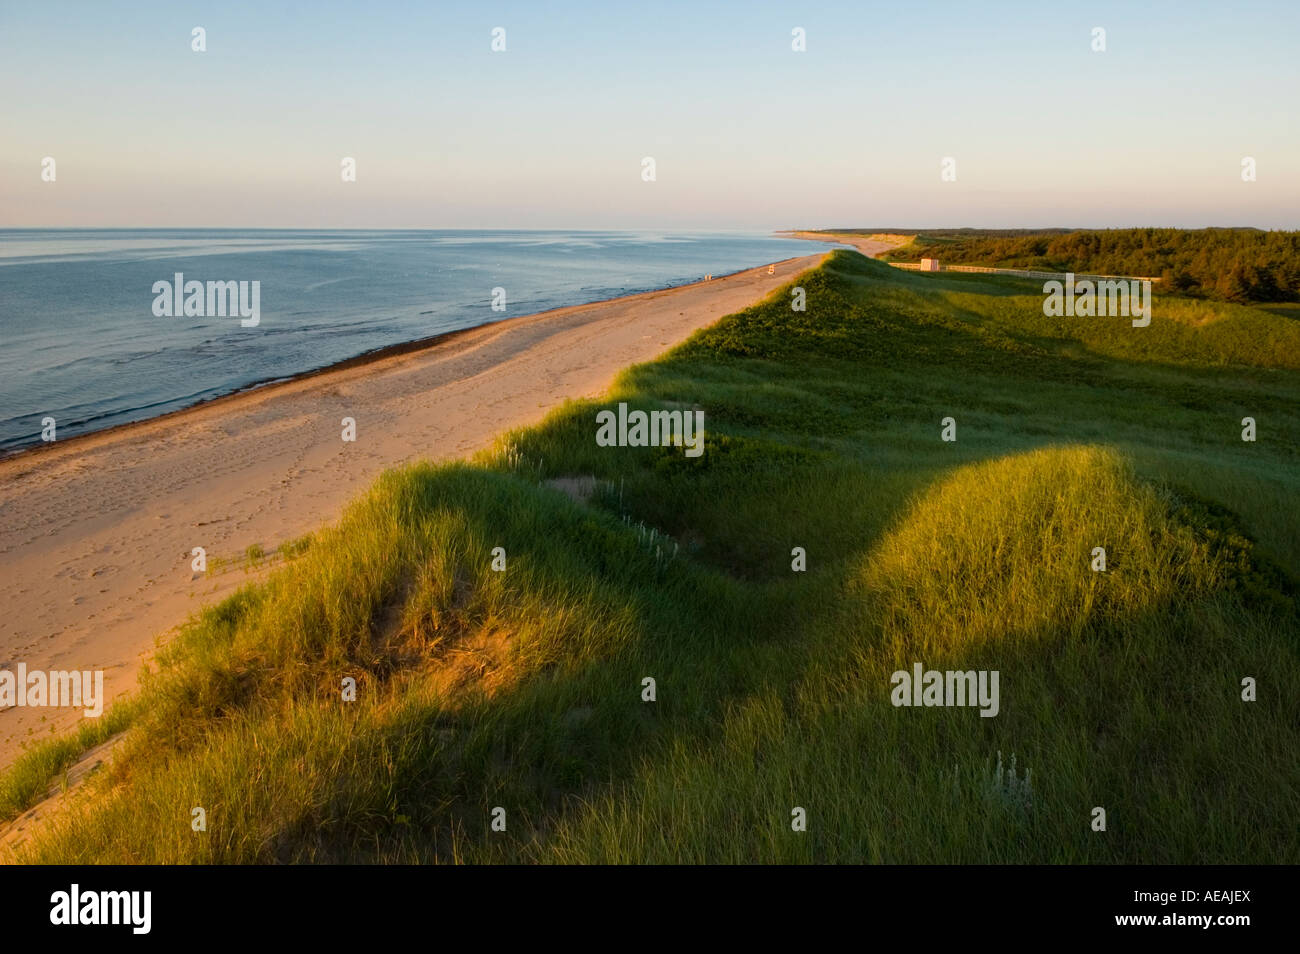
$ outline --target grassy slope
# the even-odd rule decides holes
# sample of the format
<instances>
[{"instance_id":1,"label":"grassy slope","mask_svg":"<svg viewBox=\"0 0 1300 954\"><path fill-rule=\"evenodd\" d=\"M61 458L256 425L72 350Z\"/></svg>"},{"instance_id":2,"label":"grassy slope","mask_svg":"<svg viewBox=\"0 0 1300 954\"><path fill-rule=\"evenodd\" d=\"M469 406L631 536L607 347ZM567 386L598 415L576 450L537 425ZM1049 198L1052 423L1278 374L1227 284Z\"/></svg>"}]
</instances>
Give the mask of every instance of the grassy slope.
<instances>
[{"instance_id":1,"label":"grassy slope","mask_svg":"<svg viewBox=\"0 0 1300 954\"><path fill-rule=\"evenodd\" d=\"M1300 860L1300 703L1295 571L1300 564L1296 437L1300 434L1300 324L1252 309L1158 299L1151 327L1133 330L1126 319L1045 320L1033 285L981 276L918 276L844 252L804 279L809 311L791 312L788 292L720 322L658 361L626 371L609 398L647 407L678 401L706 409L706 454L691 460L676 449L600 449L594 442L594 403L574 403L472 463L391 472L289 565L209 611L186 630L135 703L122 757L24 857L42 861L546 861L1211 862ZM982 719L974 708L893 708L889 674L918 660L930 668L999 669L1002 713ZM0 807L26 801L49 761L19 766L0 786ZM595 475L602 483L589 505L575 502L542 482L563 475ZM1244 675L1259 679L1259 702L1239 701ZM1090 572L1090 550L1106 546L1109 572ZM940 442L940 418L957 418L958 442ZM1259 442L1239 440L1244 415L1259 420ZM340 702L342 677L358 679L359 701ZM507 808L507 832L489 831L491 807ZM208 832L190 831L191 806L206 808ZM793 546L807 548L808 572L790 572ZM1109 831L1090 831L1092 807L1107 808ZM808 832L791 832L791 807L807 809ZM640 701L644 676L657 679L657 702ZM506 573L489 569L494 546L507 549Z\"/></svg>"}]
</instances>

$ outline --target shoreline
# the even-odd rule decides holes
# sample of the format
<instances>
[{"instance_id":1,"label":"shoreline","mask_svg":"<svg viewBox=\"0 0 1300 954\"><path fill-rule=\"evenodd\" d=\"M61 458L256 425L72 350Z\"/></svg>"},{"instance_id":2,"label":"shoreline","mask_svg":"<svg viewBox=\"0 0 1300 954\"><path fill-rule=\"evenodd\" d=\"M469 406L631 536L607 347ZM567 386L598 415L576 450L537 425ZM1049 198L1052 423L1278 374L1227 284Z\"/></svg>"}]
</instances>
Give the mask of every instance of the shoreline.
<instances>
[{"instance_id":1,"label":"shoreline","mask_svg":"<svg viewBox=\"0 0 1300 954\"><path fill-rule=\"evenodd\" d=\"M254 392L258 392L321 375L363 366L393 357L419 352L448 343L458 337L486 328L573 309L614 303L656 293L672 291L718 281L771 264L780 265L795 259L791 258L750 267L690 282L662 286L612 297L583 302L502 318L368 350L354 356L288 375L256 380L226 393L206 398L154 415L92 429L48 442L40 441L24 446L0 450L0 464L48 452L58 447L125 430L216 405ZM832 240L822 240L827 244L837 244Z\"/></svg>"},{"instance_id":2,"label":"shoreline","mask_svg":"<svg viewBox=\"0 0 1300 954\"><path fill-rule=\"evenodd\" d=\"M0 627L0 670L25 663L29 670L104 670L106 703L133 689L141 666L178 623L261 574L274 560L241 572L238 557L256 547L267 553L330 522L384 470L418 460L457 460L489 445L507 430L534 423L568 399L600 396L625 367L651 359L724 316L746 308L826 259L820 251L698 282L496 321L382 349L287 379L215 398L148 419L71 437L0 459L0 596L8 610ZM13 762L26 743L80 724L80 710L23 707L0 710L0 768ZM211 570L202 575L191 568L193 547L204 547ZM344 416L356 419L356 441L341 441L340 424ZM214 573L214 557L227 561L229 568Z\"/></svg>"},{"instance_id":3,"label":"shoreline","mask_svg":"<svg viewBox=\"0 0 1300 954\"><path fill-rule=\"evenodd\" d=\"M901 234L883 233L867 235L827 232L817 232L806 230L789 230L774 233L782 237L802 240L817 241L853 248L869 258L875 259L882 253L910 242L916 236Z\"/></svg>"}]
</instances>

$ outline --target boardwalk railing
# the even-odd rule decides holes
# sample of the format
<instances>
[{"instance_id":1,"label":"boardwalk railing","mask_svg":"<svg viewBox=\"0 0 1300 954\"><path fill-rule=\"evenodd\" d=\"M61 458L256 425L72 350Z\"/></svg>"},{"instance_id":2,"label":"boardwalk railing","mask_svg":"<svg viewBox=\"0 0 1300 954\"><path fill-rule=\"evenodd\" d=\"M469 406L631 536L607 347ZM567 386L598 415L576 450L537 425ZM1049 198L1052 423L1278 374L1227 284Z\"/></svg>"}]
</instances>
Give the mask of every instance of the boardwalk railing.
<instances>
[{"instance_id":1,"label":"boardwalk railing","mask_svg":"<svg viewBox=\"0 0 1300 954\"><path fill-rule=\"evenodd\" d=\"M982 273L1004 275L1016 277L1064 280L1068 273L957 265L941 265L939 271L946 272ZM1072 273L1076 280L1130 280L1157 282L1161 280L1157 277L1105 275L1078 273ZM896 268L921 271L923 267L918 263L889 262L888 264Z\"/></svg>"}]
</instances>

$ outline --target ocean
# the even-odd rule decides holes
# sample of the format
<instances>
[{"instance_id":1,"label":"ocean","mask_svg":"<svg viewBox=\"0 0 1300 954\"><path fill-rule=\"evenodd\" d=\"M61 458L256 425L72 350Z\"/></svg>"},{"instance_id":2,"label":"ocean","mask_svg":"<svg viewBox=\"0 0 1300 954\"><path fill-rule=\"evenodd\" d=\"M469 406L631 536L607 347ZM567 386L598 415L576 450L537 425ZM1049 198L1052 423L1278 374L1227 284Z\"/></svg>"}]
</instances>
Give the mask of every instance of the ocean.
<instances>
[{"instance_id":1,"label":"ocean","mask_svg":"<svg viewBox=\"0 0 1300 954\"><path fill-rule=\"evenodd\" d=\"M384 231L102 229L0 230L0 453L40 443L45 418L53 418L58 439L142 419L259 384L320 368L376 349L524 314L686 283L832 247L757 233L400 230ZM226 314L176 315L172 286L178 273L188 282L244 282L258 292L256 324L230 309Z\"/></svg>"}]
</instances>

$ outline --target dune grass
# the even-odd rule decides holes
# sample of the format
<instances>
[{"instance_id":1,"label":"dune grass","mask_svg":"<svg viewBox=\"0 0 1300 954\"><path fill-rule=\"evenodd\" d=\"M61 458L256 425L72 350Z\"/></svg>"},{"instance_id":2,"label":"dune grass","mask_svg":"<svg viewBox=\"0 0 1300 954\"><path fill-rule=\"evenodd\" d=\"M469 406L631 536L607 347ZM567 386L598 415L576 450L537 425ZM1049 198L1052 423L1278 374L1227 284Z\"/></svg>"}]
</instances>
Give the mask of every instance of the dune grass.
<instances>
[{"instance_id":1,"label":"dune grass","mask_svg":"<svg viewBox=\"0 0 1300 954\"><path fill-rule=\"evenodd\" d=\"M190 621L131 701L121 753L16 859L43 862L1295 862L1300 859L1300 706L1296 571L1300 564L1296 437L1300 434L1300 323L1252 308L1157 298L1151 327L1133 330L1126 319L1045 320L1039 295L1025 283L981 276L913 275L843 251L801 279L809 310L791 311L789 289L698 334L660 360L627 370L604 402L574 402L469 462L392 471L284 566ZM640 408L703 408L706 453L690 459L677 448L600 448L595 443L595 410L621 400ZM927 668L1000 671L1000 714L983 719L975 708L894 708L889 676L918 662ZM76 748L67 740L57 759L29 758L0 783L0 811L13 815ZM586 500L560 492L556 478L582 478ZM1259 440L1241 441L1241 417L1257 418ZM940 419L956 418L957 441L940 441ZM1258 680L1258 701L1240 699L1245 676ZM1106 832L1089 827L1095 806L1107 810ZM793 548L806 550L807 571L792 572ZM1090 569L1096 546L1106 548L1106 572ZM806 810L807 831L792 831L792 809ZM204 808L207 831L191 830L193 808ZM505 809L506 831L491 829L495 807Z\"/></svg>"}]
</instances>

